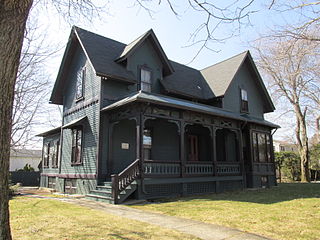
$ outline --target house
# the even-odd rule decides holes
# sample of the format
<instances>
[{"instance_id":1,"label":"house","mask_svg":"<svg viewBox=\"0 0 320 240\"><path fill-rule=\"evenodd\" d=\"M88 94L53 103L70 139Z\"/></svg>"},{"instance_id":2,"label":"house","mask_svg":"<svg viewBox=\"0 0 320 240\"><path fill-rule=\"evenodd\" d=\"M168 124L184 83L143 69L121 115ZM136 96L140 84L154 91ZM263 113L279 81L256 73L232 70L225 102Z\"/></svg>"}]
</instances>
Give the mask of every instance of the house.
<instances>
[{"instance_id":1,"label":"house","mask_svg":"<svg viewBox=\"0 0 320 240\"><path fill-rule=\"evenodd\" d=\"M124 44L73 26L66 48L50 100L51 104L63 105L62 126L38 135L43 137L43 167L41 175L41 186L54 188L59 192L84 194L93 199L118 203L129 197L139 199L148 199L180 195L187 195L276 185L274 161L271 131L279 126L264 120L264 113L272 112L275 108L260 76L249 52L245 52L200 71L168 59L154 32L150 30L129 44Z\"/></svg>"},{"instance_id":2,"label":"house","mask_svg":"<svg viewBox=\"0 0 320 240\"><path fill-rule=\"evenodd\" d=\"M20 170L18 169L22 169L27 165L28 165L34 169L35 171L39 171L40 161L41 163L42 157L42 152L41 150L31 149L11 149L10 154L10 165L9 170L10 172Z\"/></svg>"},{"instance_id":3,"label":"house","mask_svg":"<svg viewBox=\"0 0 320 240\"><path fill-rule=\"evenodd\" d=\"M296 153L298 152L298 148L296 144L291 143L284 141L274 140L273 143L274 151L277 152L296 152Z\"/></svg>"}]
</instances>

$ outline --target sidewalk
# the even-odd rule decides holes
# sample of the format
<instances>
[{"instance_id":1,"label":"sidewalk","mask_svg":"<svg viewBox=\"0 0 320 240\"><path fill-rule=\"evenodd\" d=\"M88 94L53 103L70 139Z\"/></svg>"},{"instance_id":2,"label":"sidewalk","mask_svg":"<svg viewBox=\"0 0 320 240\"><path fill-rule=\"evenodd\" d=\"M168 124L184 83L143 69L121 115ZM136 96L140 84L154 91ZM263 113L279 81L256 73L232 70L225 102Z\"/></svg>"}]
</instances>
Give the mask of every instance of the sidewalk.
<instances>
[{"instance_id":1,"label":"sidewalk","mask_svg":"<svg viewBox=\"0 0 320 240\"><path fill-rule=\"evenodd\" d=\"M257 235L244 232L234 229L226 227L213 224L209 224L198 221L192 220L155 213L148 212L141 210L121 205L115 205L104 203L96 202L88 200L82 199L62 199L67 202L68 202L82 206L106 212L115 215L123 217L130 219L148 223L189 234L202 239L207 240L266 240L269 238L262 237Z\"/></svg>"},{"instance_id":2,"label":"sidewalk","mask_svg":"<svg viewBox=\"0 0 320 240\"><path fill-rule=\"evenodd\" d=\"M114 215L151 224L185 233L206 240L269 240L271 239L234 229L214 224L203 223L203 222L177 217L170 216L158 213L153 213L121 205L117 205L87 200L83 198L57 198L46 196L37 195L37 193L32 193L32 189L31 192L24 191L21 193L34 197L52 199L82 206L101 211Z\"/></svg>"}]
</instances>

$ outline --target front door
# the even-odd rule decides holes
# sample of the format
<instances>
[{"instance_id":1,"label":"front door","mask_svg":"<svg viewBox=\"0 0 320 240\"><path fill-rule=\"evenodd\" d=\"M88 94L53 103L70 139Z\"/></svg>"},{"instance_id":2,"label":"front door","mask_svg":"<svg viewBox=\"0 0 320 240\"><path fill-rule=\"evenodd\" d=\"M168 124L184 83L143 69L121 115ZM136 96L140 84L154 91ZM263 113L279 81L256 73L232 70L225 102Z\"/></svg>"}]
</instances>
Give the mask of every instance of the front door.
<instances>
[{"instance_id":1,"label":"front door","mask_svg":"<svg viewBox=\"0 0 320 240\"><path fill-rule=\"evenodd\" d=\"M189 147L188 154L188 160L191 161L199 161L199 155L198 140L198 136L194 135L189 135L188 138L188 143Z\"/></svg>"}]
</instances>

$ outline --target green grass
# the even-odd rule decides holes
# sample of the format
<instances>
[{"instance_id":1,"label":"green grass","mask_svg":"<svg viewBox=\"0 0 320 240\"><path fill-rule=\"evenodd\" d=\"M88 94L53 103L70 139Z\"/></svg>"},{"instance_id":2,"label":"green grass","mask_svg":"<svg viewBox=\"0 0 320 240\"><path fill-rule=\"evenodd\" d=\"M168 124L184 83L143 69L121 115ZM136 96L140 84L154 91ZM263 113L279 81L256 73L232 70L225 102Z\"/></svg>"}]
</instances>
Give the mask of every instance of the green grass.
<instances>
[{"instance_id":1,"label":"green grass","mask_svg":"<svg viewBox=\"0 0 320 240\"><path fill-rule=\"evenodd\" d=\"M29 198L25 197L17 197L10 201L11 227L13 238L19 240L36 239L47 240L45 239L60 240L94 240L129 239L127 240L144 239L195 239L197 238L171 230L115 216L99 211L55 200Z\"/></svg>"},{"instance_id":2,"label":"green grass","mask_svg":"<svg viewBox=\"0 0 320 240\"><path fill-rule=\"evenodd\" d=\"M173 216L177 216L201 221L208 223L213 223L231 227L272 238L277 239L292 240L297 239L320 240L320 184L286 183L270 189L252 190L237 192L182 198L177 199L165 200L152 204L148 204L132 207L161 213Z\"/></svg>"}]
</instances>

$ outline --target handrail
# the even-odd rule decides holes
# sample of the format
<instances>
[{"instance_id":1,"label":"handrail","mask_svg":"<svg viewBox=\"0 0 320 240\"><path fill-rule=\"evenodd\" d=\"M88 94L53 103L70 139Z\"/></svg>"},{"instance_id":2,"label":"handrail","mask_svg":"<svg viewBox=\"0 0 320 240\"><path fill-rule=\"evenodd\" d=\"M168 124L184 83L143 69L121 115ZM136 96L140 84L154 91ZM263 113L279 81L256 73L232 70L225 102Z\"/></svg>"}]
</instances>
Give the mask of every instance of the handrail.
<instances>
[{"instance_id":1,"label":"handrail","mask_svg":"<svg viewBox=\"0 0 320 240\"><path fill-rule=\"evenodd\" d=\"M137 159L127 167L121 172L119 174L115 174L111 175L112 185L112 195L114 200L114 204L118 202L118 197L121 191L125 190L130 184L140 176L140 168L139 163L140 161L141 160Z\"/></svg>"}]
</instances>

